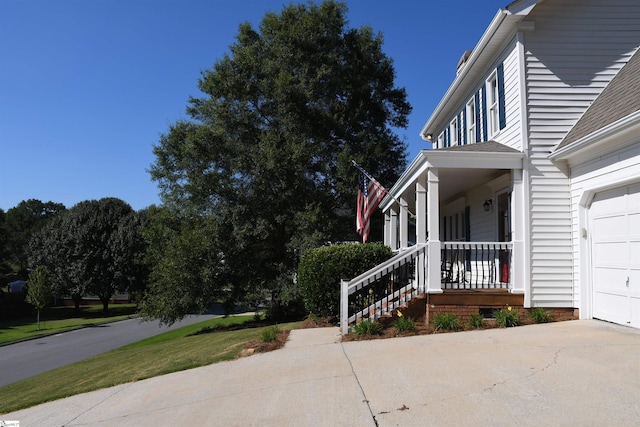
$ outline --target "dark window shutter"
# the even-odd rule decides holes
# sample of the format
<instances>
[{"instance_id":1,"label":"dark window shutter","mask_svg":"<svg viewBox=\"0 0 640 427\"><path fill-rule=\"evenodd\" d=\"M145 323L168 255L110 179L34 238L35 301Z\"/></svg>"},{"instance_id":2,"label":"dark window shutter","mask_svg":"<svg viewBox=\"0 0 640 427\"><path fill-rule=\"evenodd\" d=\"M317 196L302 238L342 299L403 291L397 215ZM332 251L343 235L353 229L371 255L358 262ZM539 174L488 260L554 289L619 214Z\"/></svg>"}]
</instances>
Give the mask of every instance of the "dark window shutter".
<instances>
[{"instance_id":1,"label":"dark window shutter","mask_svg":"<svg viewBox=\"0 0 640 427\"><path fill-rule=\"evenodd\" d=\"M450 131L448 127L444 132L444 147L448 147L449 145L449 133Z\"/></svg>"},{"instance_id":2,"label":"dark window shutter","mask_svg":"<svg viewBox=\"0 0 640 427\"><path fill-rule=\"evenodd\" d=\"M498 96L498 101L499 123L499 128L502 129L506 126L506 112L505 101L504 78L504 67L501 63L497 68L497 74Z\"/></svg>"},{"instance_id":3,"label":"dark window shutter","mask_svg":"<svg viewBox=\"0 0 640 427\"><path fill-rule=\"evenodd\" d=\"M464 107L462 111L462 144L466 144L468 143L467 138L467 123L466 114L467 116L466 110L466 106Z\"/></svg>"},{"instance_id":4,"label":"dark window shutter","mask_svg":"<svg viewBox=\"0 0 640 427\"><path fill-rule=\"evenodd\" d=\"M481 136L480 113L480 92L478 91L475 95L475 141L472 142L477 142L481 140Z\"/></svg>"},{"instance_id":5,"label":"dark window shutter","mask_svg":"<svg viewBox=\"0 0 640 427\"><path fill-rule=\"evenodd\" d=\"M458 135L457 142L458 140L458 145L462 145L462 134L463 136L462 127L462 123L461 116L460 114L456 117L457 125L457 131Z\"/></svg>"},{"instance_id":6,"label":"dark window shutter","mask_svg":"<svg viewBox=\"0 0 640 427\"><path fill-rule=\"evenodd\" d=\"M482 104L481 102L482 108L482 141L487 141L488 137L487 120L487 113L486 90L486 86L485 84L482 88Z\"/></svg>"}]
</instances>

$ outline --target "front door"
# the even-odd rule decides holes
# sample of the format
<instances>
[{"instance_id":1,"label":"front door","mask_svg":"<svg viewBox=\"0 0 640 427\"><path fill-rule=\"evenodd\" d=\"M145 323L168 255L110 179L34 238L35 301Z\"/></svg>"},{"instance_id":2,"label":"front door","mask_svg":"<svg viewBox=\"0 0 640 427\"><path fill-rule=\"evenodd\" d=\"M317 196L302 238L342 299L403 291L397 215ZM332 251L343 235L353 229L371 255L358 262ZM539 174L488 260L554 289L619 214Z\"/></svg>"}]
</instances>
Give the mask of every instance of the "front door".
<instances>
[{"instance_id":1,"label":"front door","mask_svg":"<svg viewBox=\"0 0 640 427\"><path fill-rule=\"evenodd\" d=\"M511 234L511 210L510 206L511 198L511 191L507 192L504 192L497 195L497 213L498 217L497 221L498 229L498 242L510 242L512 237ZM499 253L499 281L502 283L509 283L510 275L510 252L507 250L501 250Z\"/></svg>"}]
</instances>

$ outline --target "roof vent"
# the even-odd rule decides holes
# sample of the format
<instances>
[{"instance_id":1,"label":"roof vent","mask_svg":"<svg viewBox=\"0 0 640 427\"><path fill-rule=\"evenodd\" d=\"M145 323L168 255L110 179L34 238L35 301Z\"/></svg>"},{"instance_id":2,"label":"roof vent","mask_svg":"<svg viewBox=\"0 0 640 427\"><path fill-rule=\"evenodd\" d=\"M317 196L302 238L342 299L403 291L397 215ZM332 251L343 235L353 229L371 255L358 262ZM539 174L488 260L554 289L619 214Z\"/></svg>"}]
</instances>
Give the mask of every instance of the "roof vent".
<instances>
[{"instance_id":1,"label":"roof vent","mask_svg":"<svg viewBox=\"0 0 640 427\"><path fill-rule=\"evenodd\" d=\"M459 61L457 65L457 68L456 75L458 75L472 53L472 50L466 50L463 54Z\"/></svg>"}]
</instances>

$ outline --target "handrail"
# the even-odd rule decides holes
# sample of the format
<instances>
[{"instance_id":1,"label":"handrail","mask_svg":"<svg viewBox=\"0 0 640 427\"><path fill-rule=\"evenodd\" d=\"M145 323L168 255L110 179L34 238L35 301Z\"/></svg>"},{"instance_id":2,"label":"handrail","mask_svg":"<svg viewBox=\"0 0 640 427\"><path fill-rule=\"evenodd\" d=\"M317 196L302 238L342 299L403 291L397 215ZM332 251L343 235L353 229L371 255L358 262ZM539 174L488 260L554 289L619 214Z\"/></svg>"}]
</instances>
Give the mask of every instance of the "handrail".
<instances>
[{"instance_id":1,"label":"handrail","mask_svg":"<svg viewBox=\"0 0 640 427\"><path fill-rule=\"evenodd\" d=\"M364 273L348 281L350 290L350 294L354 292L350 289L356 287L359 283L363 283L366 281L370 281L375 280L375 276L386 270L388 270L396 264L399 266L405 263L407 258L417 253L421 249L428 245L424 243L422 244L417 244L403 251Z\"/></svg>"},{"instance_id":2,"label":"handrail","mask_svg":"<svg viewBox=\"0 0 640 427\"><path fill-rule=\"evenodd\" d=\"M341 280L341 303L340 315L341 329L344 334L348 333L349 325L365 319L376 319L394 310L402 304L406 303L423 291L420 287L420 283L424 283L426 273L420 270L426 269L426 249L429 244L418 244L402 252L364 273L350 280Z\"/></svg>"}]
</instances>

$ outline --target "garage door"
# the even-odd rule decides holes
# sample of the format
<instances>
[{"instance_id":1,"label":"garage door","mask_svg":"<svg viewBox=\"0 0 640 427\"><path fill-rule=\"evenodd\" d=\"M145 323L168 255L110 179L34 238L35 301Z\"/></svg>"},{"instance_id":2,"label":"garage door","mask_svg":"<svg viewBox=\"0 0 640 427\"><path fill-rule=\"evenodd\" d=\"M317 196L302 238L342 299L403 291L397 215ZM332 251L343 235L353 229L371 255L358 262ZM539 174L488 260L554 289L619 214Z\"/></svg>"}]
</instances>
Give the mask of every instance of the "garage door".
<instances>
[{"instance_id":1,"label":"garage door","mask_svg":"<svg viewBox=\"0 0 640 427\"><path fill-rule=\"evenodd\" d=\"M596 194L589 212L591 235L591 252L593 288L593 317L621 324L640 328L640 183L607 191Z\"/></svg>"}]
</instances>

